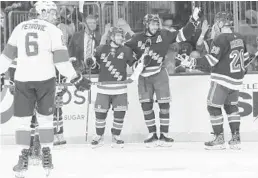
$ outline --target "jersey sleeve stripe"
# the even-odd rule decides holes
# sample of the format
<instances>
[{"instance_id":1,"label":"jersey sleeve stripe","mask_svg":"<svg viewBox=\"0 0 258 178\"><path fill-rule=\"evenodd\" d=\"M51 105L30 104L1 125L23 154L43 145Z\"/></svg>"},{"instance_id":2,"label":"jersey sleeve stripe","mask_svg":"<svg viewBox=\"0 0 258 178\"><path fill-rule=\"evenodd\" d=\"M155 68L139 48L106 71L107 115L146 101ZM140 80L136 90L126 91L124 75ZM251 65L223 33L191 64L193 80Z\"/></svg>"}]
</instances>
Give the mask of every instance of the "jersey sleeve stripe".
<instances>
[{"instance_id":1,"label":"jersey sleeve stripe","mask_svg":"<svg viewBox=\"0 0 258 178\"><path fill-rule=\"evenodd\" d=\"M65 62L69 61L69 55L67 50L57 50L53 52L53 57L55 65L56 63Z\"/></svg>"},{"instance_id":2,"label":"jersey sleeve stripe","mask_svg":"<svg viewBox=\"0 0 258 178\"><path fill-rule=\"evenodd\" d=\"M16 46L15 46L8 44L7 44L4 49L3 54L4 55L8 58L8 59L13 60L16 58L17 58L17 51L18 51Z\"/></svg>"},{"instance_id":3,"label":"jersey sleeve stripe","mask_svg":"<svg viewBox=\"0 0 258 178\"><path fill-rule=\"evenodd\" d=\"M184 30L180 29L178 34L177 35L176 41L179 42L186 41L186 39L183 33L183 31Z\"/></svg>"},{"instance_id":4,"label":"jersey sleeve stripe","mask_svg":"<svg viewBox=\"0 0 258 178\"><path fill-rule=\"evenodd\" d=\"M205 55L205 56L210 65L211 66L215 66L217 64L218 60L219 59L217 59L211 55L209 54Z\"/></svg>"},{"instance_id":5,"label":"jersey sleeve stripe","mask_svg":"<svg viewBox=\"0 0 258 178\"><path fill-rule=\"evenodd\" d=\"M244 61L248 60L249 58L250 57L248 52L247 52L245 53L244 54Z\"/></svg>"}]
</instances>

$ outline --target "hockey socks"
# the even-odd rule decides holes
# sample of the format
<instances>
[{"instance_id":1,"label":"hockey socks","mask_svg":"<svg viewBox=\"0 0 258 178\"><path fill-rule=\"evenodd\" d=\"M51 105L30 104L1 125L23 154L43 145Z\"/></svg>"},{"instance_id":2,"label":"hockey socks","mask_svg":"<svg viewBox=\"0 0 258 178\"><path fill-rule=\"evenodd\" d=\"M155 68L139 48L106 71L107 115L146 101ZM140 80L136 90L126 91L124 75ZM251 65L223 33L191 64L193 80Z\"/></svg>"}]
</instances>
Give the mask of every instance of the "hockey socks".
<instances>
[{"instance_id":1,"label":"hockey socks","mask_svg":"<svg viewBox=\"0 0 258 178\"><path fill-rule=\"evenodd\" d=\"M114 135L120 135L121 133L121 131L123 127L124 120L125 114L127 112L123 111L114 111L113 116L114 114L113 126L111 130L111 133Z\"/></svg>"},{"instance_id":2,"label":"hockey socks","mask_svg":"<svg viewBox=\"0 0 258 178\"><path fill-rule=\"evenodd\" d=\"M104 135L106 123L107 112L95 112L96 119L95 123L96 131L97 135L101 136Z\"/></svg>"}]
</instances>

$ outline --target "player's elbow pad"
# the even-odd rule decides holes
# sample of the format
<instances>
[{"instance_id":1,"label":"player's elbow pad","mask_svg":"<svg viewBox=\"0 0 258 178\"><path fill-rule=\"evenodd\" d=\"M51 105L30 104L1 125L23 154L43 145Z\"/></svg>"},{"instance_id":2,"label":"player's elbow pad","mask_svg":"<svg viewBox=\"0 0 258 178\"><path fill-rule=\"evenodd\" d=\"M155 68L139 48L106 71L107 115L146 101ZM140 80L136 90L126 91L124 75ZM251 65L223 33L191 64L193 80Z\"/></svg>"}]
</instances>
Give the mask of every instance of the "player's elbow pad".
<instances>
[{"instance_id":1,"label":"player's elbow pad","mask_svg":"<svg viewBox=\"0 0 258 178\"><path fill-rule=\"evenodd\" d=\"M66 62L62 62L55 64L57 69L60 73L62 75L68 78L68 82L69 81L75 76L76 76L76 72L73 67L71 63L68 61Z\"/></svg>"}]
</instances>

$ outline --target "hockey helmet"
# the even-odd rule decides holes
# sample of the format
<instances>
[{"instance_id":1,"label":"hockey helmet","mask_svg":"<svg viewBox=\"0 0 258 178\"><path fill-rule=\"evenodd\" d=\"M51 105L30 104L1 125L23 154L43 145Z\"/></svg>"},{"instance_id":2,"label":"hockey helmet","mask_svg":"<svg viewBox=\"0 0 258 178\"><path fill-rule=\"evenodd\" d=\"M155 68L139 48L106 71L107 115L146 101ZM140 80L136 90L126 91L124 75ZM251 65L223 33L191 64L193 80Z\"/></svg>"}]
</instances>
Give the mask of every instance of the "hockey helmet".
<instances>
[{"instance_id":1,"label":"hockey helmet","mask_svg":"<svg viewBox=\"0 0 258 178\"><path fill-rule=\"evenodd\" d=\"M34 6L38 15L41 17L39 18L46 19L47 19L49 15L49 12L52 10L56 10L57 12L57 7L55 3L51 1L39 1L35 3Z\"/></svg>"},{"instance_id":2,"label":"hockey helmet","mask_svg":"<svg viewBox=\"0 0 258 178\"><path fill-rule=\"evenodd\" d=\"M124 32L122 28L116 27L111 27L110 30L110 36L116 36L114 35L118 33L122 34L123 38L124 36Z\"/></svg>"},{"instance_id":3,"label":"hockey helmet","mask_svg":"<svg viewBox=\"0 0 258 178\"><path fill-rule=\"evenodd\" d=\"M144 16L143 23L146 28L147 28L150 22L152 21L160 23L160 19L158 14L148 14Z\"/></svg>"},{"instance_id":4,"label":"hockey helmet","mask_svg":"<svg viewBox=\"0 0 258 178\"><path fill-rule=\"evenodd\" d=\"M229 12L219 12L215 15L214 22L214 23L218 23L223 22L223 26L219 28L222 28L224 26L232 26L233 24L233 17L231 13Z\"/></svg>"}]
</instances>

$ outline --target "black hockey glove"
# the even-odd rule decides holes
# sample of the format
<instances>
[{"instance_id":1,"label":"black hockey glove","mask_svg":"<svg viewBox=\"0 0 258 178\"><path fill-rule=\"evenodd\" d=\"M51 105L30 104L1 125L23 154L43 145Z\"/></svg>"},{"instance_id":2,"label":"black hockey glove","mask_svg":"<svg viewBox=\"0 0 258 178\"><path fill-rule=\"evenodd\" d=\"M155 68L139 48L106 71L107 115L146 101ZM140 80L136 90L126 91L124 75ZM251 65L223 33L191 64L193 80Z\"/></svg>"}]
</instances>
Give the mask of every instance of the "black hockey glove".
<instances>
[{"instance_id":1,"label":"black hockey glove","mask_svg":"<svg viewBox=\"0 0 258 178\"><path fill-rule=\"evenodd\" d=\"M93 63L94 65L94 60L91 58L87 58L86 60L86 64L88 67L92 67Z\"/></svg>"},{"instance_id":2,"label":"black hockey glove","mask_svg":"<svg viewBox=\"0 0 258 178\"><path fill-rule=\"evenodd\" d=\"M81 91L90 90L91 86L91 81L89 80L85 77L80 74L78 76L70 81L73 85L74 84L77 89L77 90Z\"/></svg>"}]
</instances>

